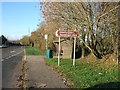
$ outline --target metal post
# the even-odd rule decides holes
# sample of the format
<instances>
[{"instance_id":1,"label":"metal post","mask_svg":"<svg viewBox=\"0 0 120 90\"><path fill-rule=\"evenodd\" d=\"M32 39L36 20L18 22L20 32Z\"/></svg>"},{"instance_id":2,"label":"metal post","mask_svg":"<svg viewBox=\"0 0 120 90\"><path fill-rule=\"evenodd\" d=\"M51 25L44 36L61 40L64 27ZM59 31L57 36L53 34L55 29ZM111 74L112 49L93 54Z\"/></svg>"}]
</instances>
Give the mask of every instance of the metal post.
<instances>
[{"instance_id":1,"label":"metal post","mask_svg":"<svg viewBox=\"0 0 120 90\"><path fill-rule=\"evenodd\" d=\"M58 67L60 63L60 35L59 38L59 43L58 54Z\"/></svg>"},{"instance_id":2,"label":"metal post","mask_svg":"<svg viewBox=\"0 0 120 90\"><path fill-rule=\"evenodd\" d=\"M48 42L47 44L48 40L46 38L46 52L48 48Z\"/></svg>"},{"instance_id":3,"label":"metal post","mask_svg":"<svg viewBox=\"0 0 120 90\"><path fill-rule=\"evenodd\" d=\"M73 67L75 64L75 54L76 42L76 37L74 37L74 51L73 62Z\"/></svg>"},{"instance_id":4,"label":"metal post","mask_svg":"<svg viewBox=\"0 0 120 90\"><path fill-rule=\"evenodd\" d=\"M45 34L46 44L46 52L48 48L48 42L47 44L48 40L48 36L49 35Z\"/></svg>"}]
</instances>

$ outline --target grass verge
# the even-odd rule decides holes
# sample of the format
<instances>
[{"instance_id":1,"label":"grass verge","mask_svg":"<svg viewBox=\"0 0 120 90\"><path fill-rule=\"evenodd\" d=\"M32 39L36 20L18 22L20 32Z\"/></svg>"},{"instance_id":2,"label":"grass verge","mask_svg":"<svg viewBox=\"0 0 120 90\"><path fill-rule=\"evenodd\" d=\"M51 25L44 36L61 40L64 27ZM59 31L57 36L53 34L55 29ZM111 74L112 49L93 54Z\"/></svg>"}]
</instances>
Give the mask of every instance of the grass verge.
<instances>
[{"instance_id":1,"label":"grass verge","mask_svg":"<svg viewBox=\"0 0 120 90\"><path fill-rule=\"evenodd\" d=\"M63 75L66 79L71 81L72 83L69 85L73 88L88 88L93 87L93 86L102 84L112 82L119 82L118 75L118 65L116 64L104 65L104 63L100 64L102 63L94 62L95 63L88 62L84 62L81 60L76 60L76 66L72 66L72 60L68 59L61 59L60 65L58 68L57 63L57 59L55 58L53 59L49 58L51 59L46 59L47 64L48 64L54 68L59 72L63 74ZM106 88L110 87L115 88L116 88L116 85L112 85L111 87L108 83L108 85L104 87Z\"/></svg>"},{"instance_id":2,"label":"grass verge","mask_svg":"<svg viewBox=\"0 0 120 90\"><path fill-rule=\"evenodd\" d=\"M26 55L43 55L42 51L41 51L37 48L32 47L30 46L26 46Z\"/></svg>"}]
</instances>

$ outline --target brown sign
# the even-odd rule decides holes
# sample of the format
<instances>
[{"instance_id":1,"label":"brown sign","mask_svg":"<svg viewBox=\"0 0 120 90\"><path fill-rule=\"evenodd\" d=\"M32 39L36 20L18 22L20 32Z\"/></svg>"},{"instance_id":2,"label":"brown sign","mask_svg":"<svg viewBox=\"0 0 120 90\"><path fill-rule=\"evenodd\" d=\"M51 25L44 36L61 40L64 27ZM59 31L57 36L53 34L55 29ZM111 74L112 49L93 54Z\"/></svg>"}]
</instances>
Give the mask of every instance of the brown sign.
<instances>
[{"instance_id":1,"label":"brown sign","mask_svg":"<svg viewBox=\"0 0 120 90\"><path fill-rule=\"evenodd\" d=\"M60 30L57 32L58 36L63 37L78 37L79 34L78 31L64 31L66 30L60 31Z\"/></svg>"}]
</instances>

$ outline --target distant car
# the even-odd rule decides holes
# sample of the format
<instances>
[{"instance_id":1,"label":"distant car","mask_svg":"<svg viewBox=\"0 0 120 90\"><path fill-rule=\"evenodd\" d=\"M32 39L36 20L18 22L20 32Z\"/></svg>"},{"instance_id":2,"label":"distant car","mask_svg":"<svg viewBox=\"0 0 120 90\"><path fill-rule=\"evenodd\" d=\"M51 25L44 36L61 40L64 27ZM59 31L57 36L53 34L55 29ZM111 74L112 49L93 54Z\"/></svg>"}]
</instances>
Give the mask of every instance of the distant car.
<instances>
[{"instance_id":1,"label":"distant car","mask_svg":"<svg viewBox=\"0 0 120 90\"><path fill-rule=\"evenodd\" d=\"M8 46L4 45L0 45L0 48L6 48Z\"/></svg>"}]
</instances>

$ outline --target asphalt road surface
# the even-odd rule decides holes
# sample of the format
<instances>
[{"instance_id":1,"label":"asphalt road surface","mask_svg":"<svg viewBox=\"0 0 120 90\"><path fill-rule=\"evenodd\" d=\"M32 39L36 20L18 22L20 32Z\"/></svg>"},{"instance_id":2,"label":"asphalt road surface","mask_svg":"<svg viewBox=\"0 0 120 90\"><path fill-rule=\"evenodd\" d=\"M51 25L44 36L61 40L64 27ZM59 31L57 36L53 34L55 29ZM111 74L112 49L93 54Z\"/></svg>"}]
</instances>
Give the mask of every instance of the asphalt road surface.
<instances>
[{"instance_id":1,"label":"asphalt road surface","mask_svg":"<svg viewBox=\"0 0 120 90\"><path fill-rule=\"evenodd\" d=\"M16 77L17 77L15 73L16 73L20 72L18 71L20 67L20 64L22 59L24 48L23 46L9 46L11 47L3 48L2 49L2 60L1 58L2 64L2 88L15 88Z\"/></svg>"}]
</instances>

